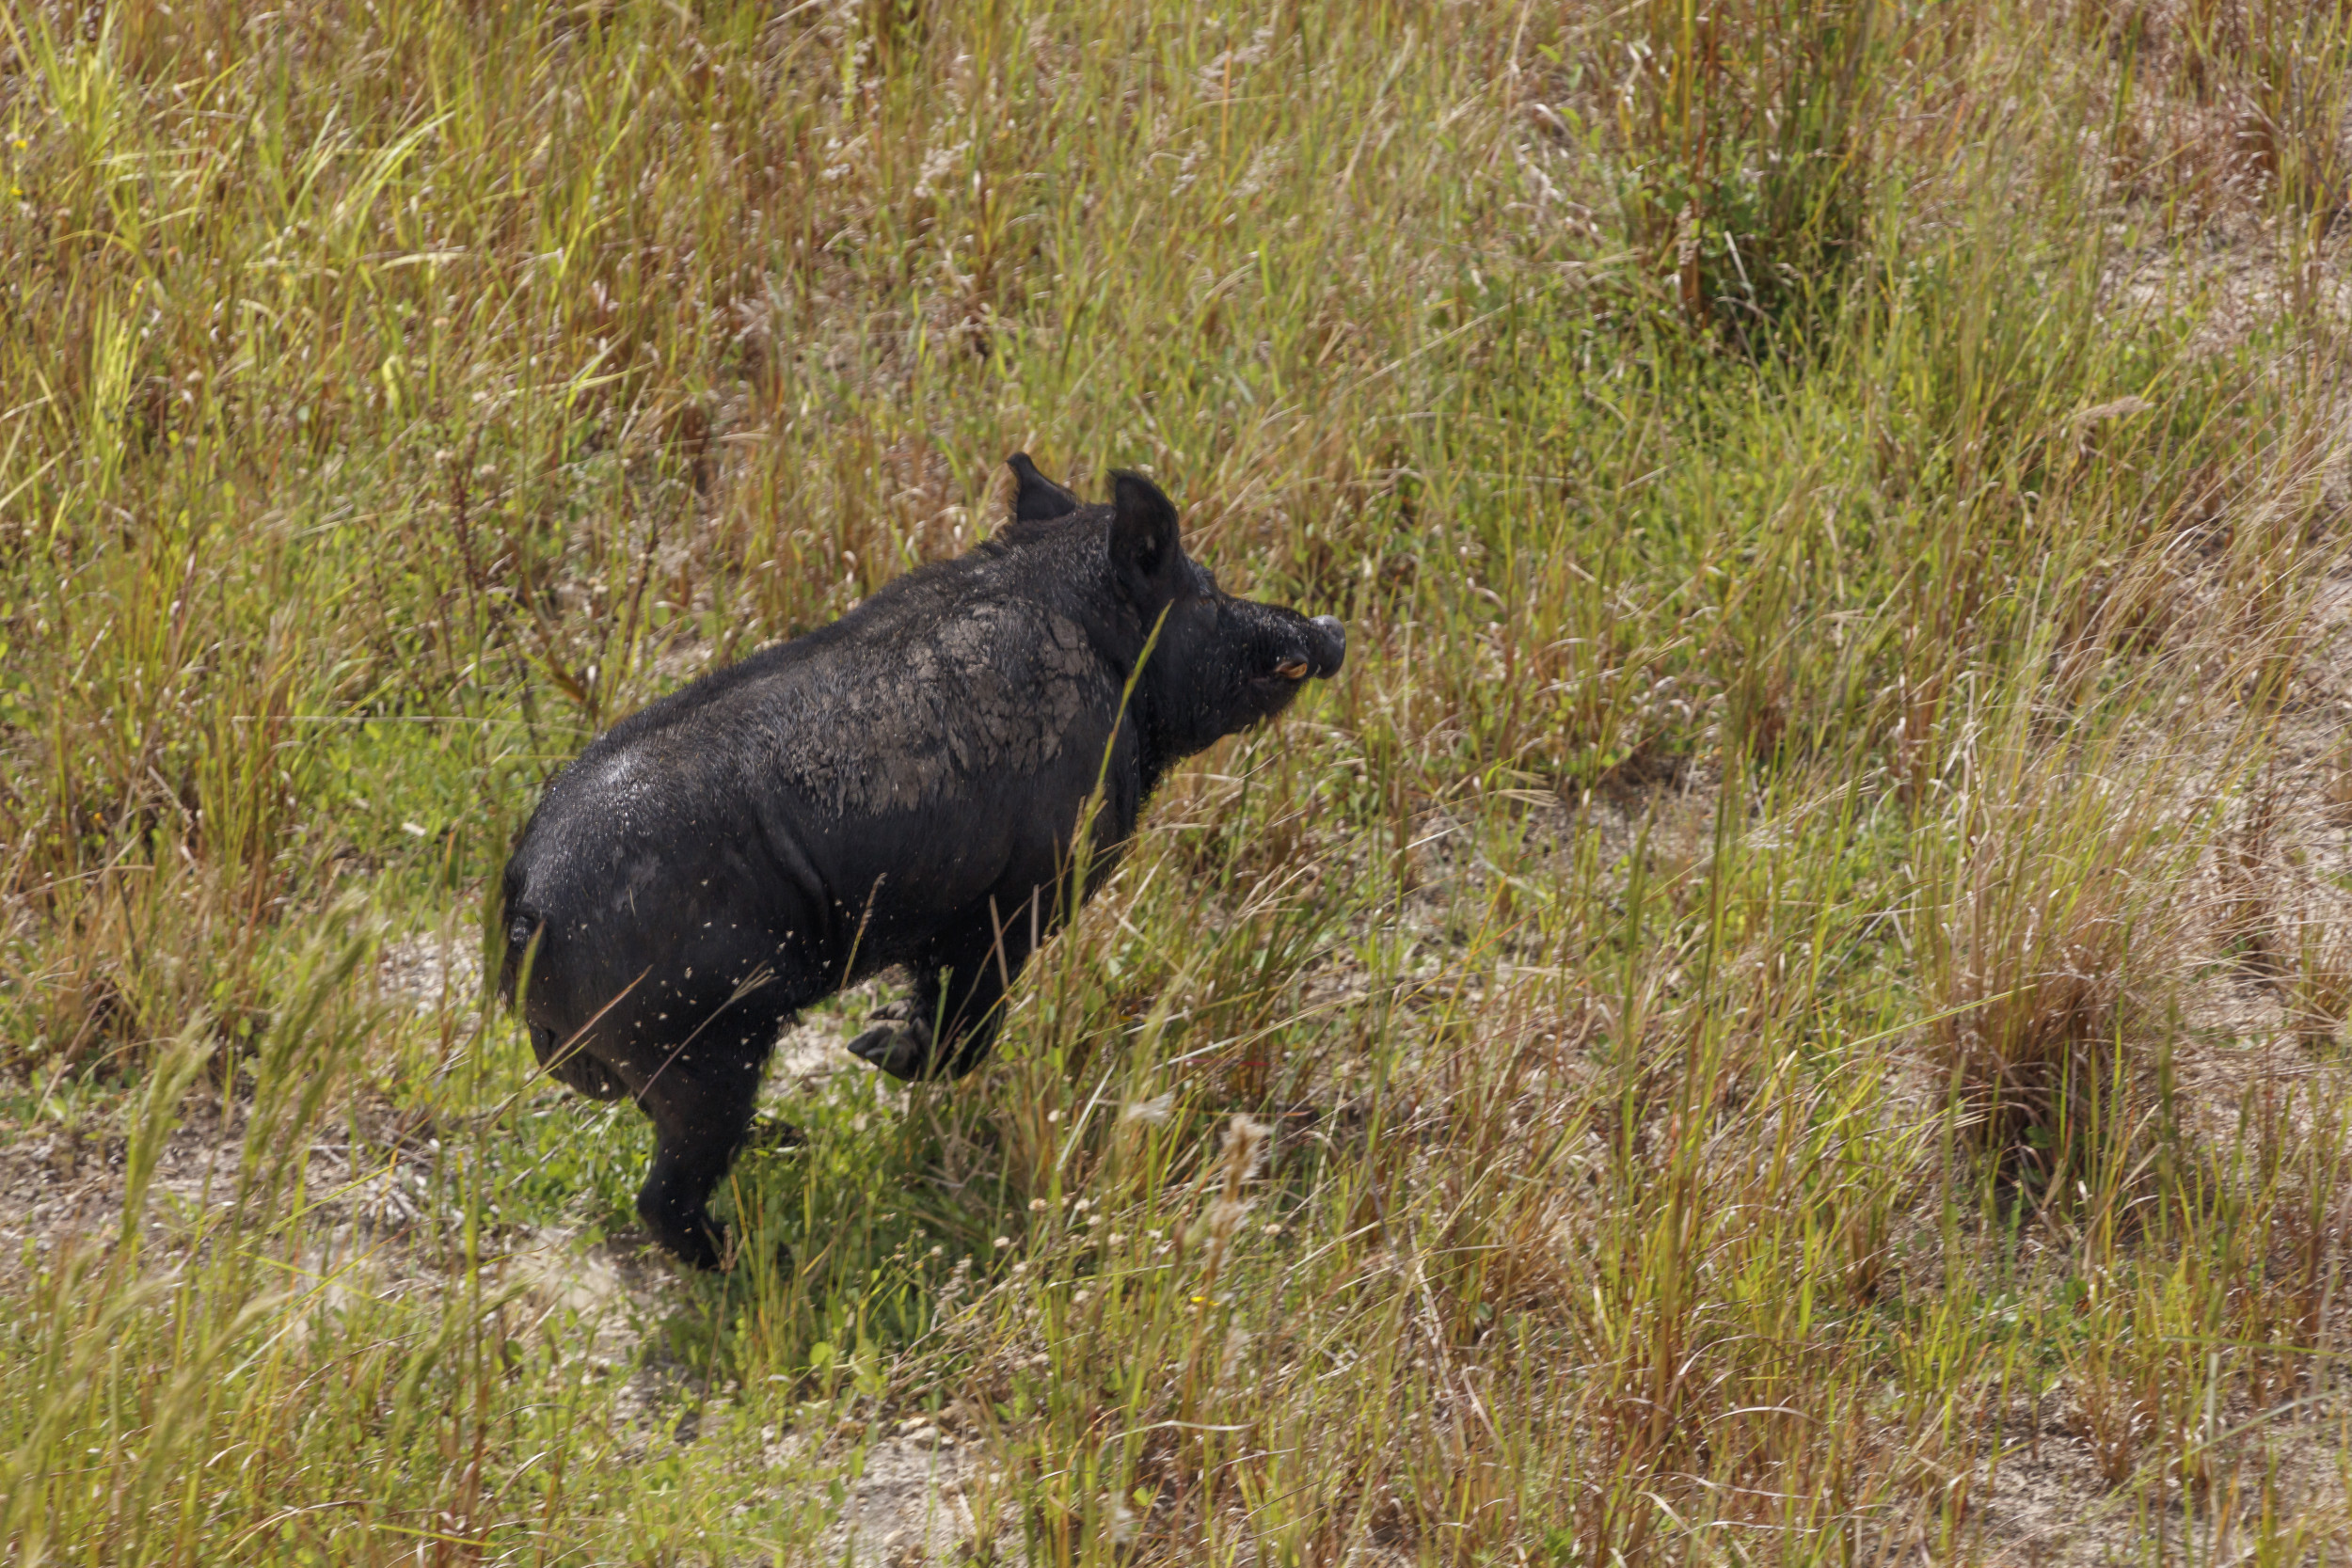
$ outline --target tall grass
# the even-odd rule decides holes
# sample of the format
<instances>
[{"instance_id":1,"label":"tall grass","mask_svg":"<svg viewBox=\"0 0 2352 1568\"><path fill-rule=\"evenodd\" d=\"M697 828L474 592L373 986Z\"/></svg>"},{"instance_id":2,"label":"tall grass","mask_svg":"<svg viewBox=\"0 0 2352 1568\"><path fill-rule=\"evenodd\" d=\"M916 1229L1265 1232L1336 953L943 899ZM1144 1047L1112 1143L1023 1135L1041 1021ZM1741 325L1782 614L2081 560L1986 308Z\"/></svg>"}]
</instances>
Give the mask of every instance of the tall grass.
<instances>
[{"instance_id":1,"label":"tall grass","mask_svg":"<svg viewBox=\"0 0 2352 1568\"><path fill-rule=\"evenodd\" d=\"M2341 25L2309 8L1740 3L1716 7L931 5L242 8L192 4L0 14L0 1080L17 1242L0 1275L0 1540L31 1561L755 1560L1303 1563L2330 1559L2347 1549L2338 1418L2346 967L2339 743ZM1018 991L998 1064L952 1091L780 1071L771 1107L807 1136L737 1164L731 1274L676 1277L632 1227L642 1118L557 1093L471 978L482 893L549 770L644 701L986 535L1016 448L1090 491L1114 465L1160 474L1227 586L1345 617L1351 667L1285 719L1177 772L1124 865ZM876 1513L919 1455L918 1507Z\"/></svg>"}]
</instances>

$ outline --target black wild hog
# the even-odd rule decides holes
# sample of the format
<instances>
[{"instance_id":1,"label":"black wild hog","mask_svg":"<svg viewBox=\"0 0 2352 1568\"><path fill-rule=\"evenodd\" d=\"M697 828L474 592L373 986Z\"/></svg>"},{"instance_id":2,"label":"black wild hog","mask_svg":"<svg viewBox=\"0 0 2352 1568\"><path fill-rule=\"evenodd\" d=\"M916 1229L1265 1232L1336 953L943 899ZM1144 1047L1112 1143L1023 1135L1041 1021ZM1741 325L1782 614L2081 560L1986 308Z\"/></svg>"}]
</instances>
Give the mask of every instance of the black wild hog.
<instances>
[{"instance_id":1,"label":"black wild hog","mask_svg":"<svg viewBox=\"0 0 2352 1568\"><path fill-rule=\"evenodd\" d=\"M520 1003L538 1058L558 1080L598 1100L634 1096L657 1125L657 1149L638 1206L657 1240L692 1264L715 1266L722 1251L706 1202L748 1132L764 1066L780 1027L800 1008L886 966L906 964L914 982L849 1049L900 1079L968 1073L990 1052L1004 995L1039 937L1063 917L1074 833L1100 783L1088 891L1135 828L1141 806L1169 765L1283 709L1306 680L1339 671L1346 641L1339 621L1230 597L1183 550L1175 507L1148 479L1118 473L1111 504L1085 506L1016 453L1013 519L970 553L900 577L839 621L710 674L615 725L551 783L502 876L503 995Z\"/></svg>"}]
</instances>

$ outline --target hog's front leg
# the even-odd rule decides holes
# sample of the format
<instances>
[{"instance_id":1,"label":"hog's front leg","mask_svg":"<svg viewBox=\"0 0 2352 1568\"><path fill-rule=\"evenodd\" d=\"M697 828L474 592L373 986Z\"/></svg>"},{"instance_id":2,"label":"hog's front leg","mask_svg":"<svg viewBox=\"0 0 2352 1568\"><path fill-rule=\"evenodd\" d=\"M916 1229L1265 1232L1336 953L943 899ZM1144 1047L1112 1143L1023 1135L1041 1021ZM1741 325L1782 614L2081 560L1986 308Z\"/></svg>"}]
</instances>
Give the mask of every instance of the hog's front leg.
<instances>
[{"instance_id":1,"label":"hog's front leg","mask_svg":"<svg viewBox=\"0 0 2352 1568\"><path fill-rule=\"evenodd\" d=\"M932 1035L930 1021L936 1010L923 1010L914 994L879 1006L868 1018L872 1025L848 1043L850 1052L896 1078L910 1081L923 1076L931 1053Z\"/></svg>"},{"instance_id":2,"label":"hog's front leg","mask_svg":"<svg viewBox=\"0 0 2352 1568\"><path fill-rule=\"evenodd\" d=\"M944 933L913 963L916 980L908 997L876 1011L877 1023L850 1043L850 1052L901 1080L961 1077L977 1068L989 1055L1001 1021L1005 995L1029 957L1029 923L1025 911L1017 921L1001 921L992 910Z\"/></svg>"}]
</instances>

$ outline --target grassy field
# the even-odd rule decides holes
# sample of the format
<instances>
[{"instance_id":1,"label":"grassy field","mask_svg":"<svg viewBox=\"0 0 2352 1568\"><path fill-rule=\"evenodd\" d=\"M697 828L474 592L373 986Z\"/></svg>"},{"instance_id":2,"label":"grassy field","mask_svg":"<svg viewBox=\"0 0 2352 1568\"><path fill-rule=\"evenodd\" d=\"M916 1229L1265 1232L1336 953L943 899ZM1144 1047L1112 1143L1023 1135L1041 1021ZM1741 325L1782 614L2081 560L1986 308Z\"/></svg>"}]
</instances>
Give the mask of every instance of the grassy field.
<instances>
[{"instance_id":1,"label":"grassy field","mask_svg":"<svg viewBox=\"0 0 2352 1568\"><path fill-rule=\"evenodd\" d=\"M153 3L0 10L0 1557L30 1563L2294 1563L2351 1560L2352 763L2343 266L2352 15L2280 0L1561 0L624 4ZM990 531L1018 448L1091 497L1117 465L1156 474L1227 587L1347 620L1347 673L1172 777L1118 878L1020 986L998 1061L952 1091L882 1082L838 1049L874 997L829 1003L789 1035L769 1092L808 1144L743 1159L723 1199L747 1259L724 1277L683 1276L648 1250L629 1206L650 1141L641 1117L558 1092L479 986L486 891L548 774L616 717Z\"/></svg>"}]
</instances>

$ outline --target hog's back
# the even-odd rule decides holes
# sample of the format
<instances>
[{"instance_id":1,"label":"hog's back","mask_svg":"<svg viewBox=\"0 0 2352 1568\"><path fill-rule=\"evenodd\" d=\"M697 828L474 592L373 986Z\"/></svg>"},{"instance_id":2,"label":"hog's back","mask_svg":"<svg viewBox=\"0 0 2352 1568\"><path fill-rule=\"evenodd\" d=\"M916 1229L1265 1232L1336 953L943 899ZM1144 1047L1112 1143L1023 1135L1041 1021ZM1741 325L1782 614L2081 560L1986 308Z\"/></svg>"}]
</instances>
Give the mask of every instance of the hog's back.
<instances>
[{"instance_id":1,"label":"hog's back","mask_svg":"<svg viewBox=\"0 0 2352 1568\"><path fill-rule=\"evenodd\" d=\"M934 594L878 604L809 636L768 650L650 705L597 739L551 785L506 872L507 911L545 931L532 969L531 1016L565 1037L632 980L671 1006L703 1006L764 966L781 1007L796 1007L859 975L911 958L938 926L994 898L1007 911L1061 874L1074 823L1105 768L1122 686L1074 620L1037 601ZM1131 817L1131 737L1109 761L1113 817Z\"/></svg>"}]
</instances>

